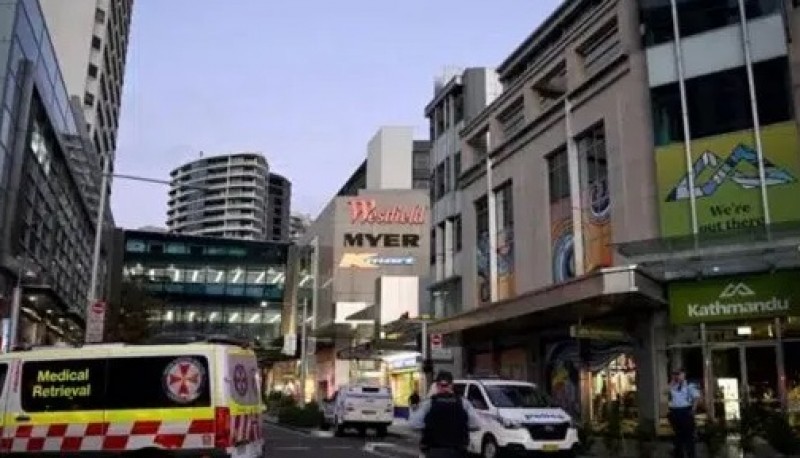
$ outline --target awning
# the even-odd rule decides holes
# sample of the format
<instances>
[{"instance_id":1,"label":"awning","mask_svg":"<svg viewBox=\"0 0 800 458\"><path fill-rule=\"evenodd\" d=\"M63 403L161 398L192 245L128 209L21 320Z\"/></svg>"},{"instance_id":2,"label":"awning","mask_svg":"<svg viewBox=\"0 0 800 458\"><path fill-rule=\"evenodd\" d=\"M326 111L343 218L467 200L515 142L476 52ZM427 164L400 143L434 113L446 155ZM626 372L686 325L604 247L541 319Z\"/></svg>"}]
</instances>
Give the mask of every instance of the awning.
<instances>
[{"instance_id":1,"label":"awning","mask_svg":"<svg viewBox=\"0 0 800 458\"><path fill-rule=\"evenodd\" d=\"M718 234L705 234L651 239L618 244L616 249L630 262L657 279L665 281L671 280L789 269L800 267L800 223L792 222L744 230L731 230Z\"/></svg>"},{"instance_id":2,"label":"awning","mask_svg":"<svg viewBox=\"0 0 800 458\"><path fill-rule=\"evenodd\" d=\"M449 334L475 328L501 324L505 330L528 328L543 325L549 322L576 322L580 319L606 315L615 309L624 308L642 309L659 307L667 303L662 286L659 282L632 266L605 269L565 282L520 295L514 298L474 309L461 314L432 323L428 328L430 333Z\"/></svg>"}]
</instances>

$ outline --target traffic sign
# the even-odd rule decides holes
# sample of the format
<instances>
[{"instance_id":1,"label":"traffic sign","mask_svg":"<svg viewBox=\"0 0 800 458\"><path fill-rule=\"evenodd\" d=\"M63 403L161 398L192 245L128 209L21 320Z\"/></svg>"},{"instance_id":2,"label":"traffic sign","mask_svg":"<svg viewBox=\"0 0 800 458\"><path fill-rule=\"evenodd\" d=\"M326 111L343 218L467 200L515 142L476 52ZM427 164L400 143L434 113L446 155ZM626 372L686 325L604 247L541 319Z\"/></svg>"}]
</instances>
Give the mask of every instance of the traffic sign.
<instances>
[{"instance_id":1,"label":"traffic sign","mask_svg":"<svg viewBox=\"0 0 800 458\"><path fill-rule=\"evenodd\" d=\"M105 301L98 301L89 305L87 309L85 339L85 343L98 343L103 341L104 328L104 324L107 307Z\"/></svg>"},{"instance_id":2,"label":"traffic sign","mask_svg":"<svg viewBox=\"0 0 800 458\"><path fill-rule=\"evenodd\" d=\"M430 337L430 345L431 349L441 349L443 346L443 338L441 334L431 334Z\"/></svg>"}]
</instances>

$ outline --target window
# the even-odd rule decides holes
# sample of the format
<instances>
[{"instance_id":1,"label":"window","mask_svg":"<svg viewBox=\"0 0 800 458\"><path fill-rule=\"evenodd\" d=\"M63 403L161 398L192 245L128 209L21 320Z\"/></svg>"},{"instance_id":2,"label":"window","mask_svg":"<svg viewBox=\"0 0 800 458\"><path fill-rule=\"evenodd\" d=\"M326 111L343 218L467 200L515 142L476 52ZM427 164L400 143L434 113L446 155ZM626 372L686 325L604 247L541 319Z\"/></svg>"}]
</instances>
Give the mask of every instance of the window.
<instances>
[{"instance_id":1,"label":"window","mask_svg":"<svg viewBox=\"0 0 800 458\"><path fill-rule=\"evenodd\" d=\"M453 389L456 395L460 397L464 397L466 393L466 385L462 383L456 383L453 385Z\"/></svg>"},{"instance_id":2,"label":"window","mask_svg":"<svg viewBox=\"0 0 800 458\"><path fill-rule=\"evenodd\" d=\"M566 147L562 147L547 158L548 168L549 189L550 203L554 203L570 196L569 175Z\"/></svg>"},{"instance_id":3,"label":"window","mask_svg":"<svg viewBox=\"0 0 800 458\"><path fill-rule=\"evenodd\" d=\"M447 156L444 160L444 165L445 187L445 194L453 190L452 170L451 165L451 157Z\"/></svg>"},{"instance_id":4,"label":"window","mask_svg":"<svg viewBox=\"0 0 800 458\"><path fill-rule=\"evenodd\" d=\"M488 405L484 396L481 392L477 385L470 385L467 391L467 397L468 401L472 404L475 409L480 410L488 410Z\"/></svg>"},{"instance_id":5,"label":"window","mask_svg":"<svg viewBox=\"0 0 800 458\"><path fill-rule=\"evenodd\" d=\"M87 71L88 76L92 78L97 78L98 74L98 67L93 64L89 64Z\"/></svg>"},{"instance_id":6,"label":"window","mask_svg":"<svg viewBox=\"0 0 800 458\"><path fill-rule=\"evenodd\" d=\"M113 358L108 359L108 378L106 386L105 405L107 409L185 408L210 406L209 371L208 362L204 356L188 355L178 357L174 356ZM186 370L188 375L197 375L197 390L193 399L182 397L179 392L170 390L164 380L166 374L182 371Z\"/></svg>"},{"instance_id":7,"label":"window","mask_svg":"<svg viewBox=\"0 0 800 458\"><path fill-rule=\"evenodd\" d=\"M434 187L435 185L435 200L439 200L445 195L446 191L447 178L445 174L445 167L444 162L437 164L436 170Z\"/></svg>"},{"instance_id":8,"label":"window","mask_svg":"<svg viewBox=\"0 0 800 458\"><path fill-rule=\"evenodd\" d=\"M608 65L619 56L621 49L621 44L616 21L614 20L604 26L583 44L578 52L582 56L585 72L590 75L595 73Z\"/></svg>"},{"instance_id":9,"label":"window","mask_svg":"<svg viewBox=\"0 0 800 458\"><path fill-rule=\"evenodd\" d=\"M692 139L702 138L723 133L738 131L753 128L746 71L743 66L733 69L686 80L688 114ZM763 126L789 120L792 116L791 97L787 58L782 57L754 64L753 69L760 121ZM654 139L657 146L683 141L683 127L678 82L651 89L651 95L654 124Z\"/></svg>"},{"instance_id":10,"label":"window","mask_svg":"<svg viewBox=\"0 0 800 458\"><path fill-rule=\"evenodd\" d=\"M498 117L498 121L500 122L504 140L508 139L521 129L525 125L524 106L524 99L521 97L515 101Z\"/></svg>"},{"instance_id":11,"label":"window","mask_svg":"<svg viewBox=\"0 0 800 458\"><path fill-rule=\"evenodd\" d=\"M106 374L105 359L82 359L80 360L32 361L23 363L21 382L21 397L22 409L26 412L53 412L77 410L99 410L104 408L104 388L106 384ZM134 391L138 390L140 379L139 374L133 374L130 380L134 386Z\"/></svg>"},{"instance_id":12,"label":"window","mask_svg":"<svg viewBox=\"0 0 800 458\"><path fill-rule=\"evenodd\" d=\"M105 11L99 8L96 8L95 15L95 20L97 23L101 23L101 24L105 22L105 18L106 16Z\"/></svg>"},{"instance_id":13,"label":"window","mask_svg":"<svg viewBox=\"0 0 800 458\"><path fill-rule=\"evenodd\" d=\"M142 253L146 251L146 245L145 241L132 239L126 241L126 252L137 253Z\"/></svg>"},{"instance_id":14,"label":"window","mask_svg":"<svg viewBox=\"0 0 800 458\"><path fill-rule=\"evenodd\" d=\"M455 252L460 252L464 243L462 239L463 235L462 228L462 223L461 214L452 218L453 244L453 248Z\"/></svg>"},{"instance_id":15,"label":"window","mask_svg":"<svg viewBox=\"0 0 800 458\"><path fill-rule=\"evenodd\" d=\"M91 47L96 50L100 50L102 45L102 41L99 36L93 35L91 41Z\"/></svg>"},{"instance_id":16,"label":"window","mask_svg":"<svg viewBox=\"0 0 800 458\"><path fill-rule=\"evenodd\" d=\"M430 235L430 265L436 264L437 252L437 247L436 243L437 239L436 234L436 228L432 228Z\"/></svg>"},{"instance_id":17,"label":"window","mask_svg":"<svg viewBox=\"0 0 800 458\"><path fill-rule=\"evenodd\" d=\"M513 197L512 184L510 181L505 183L495 190L496 208L496 219L498 230L513 232L514 213L513 208Z\"/></svg>"},{"instance_id":18,"label":"window","mask_svg":"<svg viewBox=\"0 0 800 458\"><path fill-rule=\"evenodd\" d=\"M480 246L482 238L488 234L489 227L488 214L488 201L486 196L476 200L474 204L476 217L476 232L477 240Z\"/></svg>"},{"instance_id":19,"label":"window","mask_svg":"<svg viewBox=\"0 0 800 458\"><path fill-rule=\"evenodd\" d=\"M90 107L94 105L95 100L95 96L92 94L88 92L87 91L84 95L84 105Z\"/></svg>"},{"instance_id":20,"label":"window","mask_svg":"<svg viewBox=\"0 0 800 458\"><path fill-rule=\"evenodd\" d=\"M160 254L164 253L164 246L162 243L158 242L150 242L149 245L149 253Z\"/></svg>"},{"instance_id":21,"label":"window","mask_svg":"<svg viewBox=\"0 0 800 458\"><path fill-rule=\"evenodd\" d=\"M739 24L740 20L738 1L704 0L678 0L678 16L681 36L685 37L734 24ZM639 0L641 21L644 29L644 44L648 47L673 40L673 24L670 4L670 0ZM745 14L748 19L769 15L780 11L781 5L781 0L745 0Z\"/></svg>"},{"instance_id":22,"label":"window","mask_svg":"<svg viewBox=\"0 0 800 458\"><path fill-rule=\"evenodd\" d=\"M456 188L459 179L462 172L462 155L461 151L457 151L453 157L453 166L454 178L456 182Z\"/></svg>"},{"instance_id":23,"label":"window","mask_svg":"<svg viewBox=\"0 0 800 458\"><path fill-rule=\"evenodd\" d=\"M454 121L456 124L464 120L464 97L462 92L459 92L454 95L453 99Z\"/></svg>"}]
</instances>

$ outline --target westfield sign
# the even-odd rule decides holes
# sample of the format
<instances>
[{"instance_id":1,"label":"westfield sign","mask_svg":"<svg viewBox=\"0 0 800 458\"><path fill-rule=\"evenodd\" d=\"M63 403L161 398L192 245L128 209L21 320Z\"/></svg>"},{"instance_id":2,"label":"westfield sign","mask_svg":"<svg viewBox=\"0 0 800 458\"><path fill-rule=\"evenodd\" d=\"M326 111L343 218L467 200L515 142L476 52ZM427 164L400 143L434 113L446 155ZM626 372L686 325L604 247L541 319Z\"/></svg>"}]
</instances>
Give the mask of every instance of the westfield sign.
<instances>
[{"instance_id":1,"label":"westfield sign","mask_svg":"<svg viewBox=\"0 0 800 458\"><path fill-rule=\"evenodd\" d=\"M387 225L399 224L412 225L422 225L426 224L426 209L421 205L405 205L383 206L378 205L375 199L353 199L347 202L350 208L350 218L352 224Z\"/></svg>"}]
</instances>

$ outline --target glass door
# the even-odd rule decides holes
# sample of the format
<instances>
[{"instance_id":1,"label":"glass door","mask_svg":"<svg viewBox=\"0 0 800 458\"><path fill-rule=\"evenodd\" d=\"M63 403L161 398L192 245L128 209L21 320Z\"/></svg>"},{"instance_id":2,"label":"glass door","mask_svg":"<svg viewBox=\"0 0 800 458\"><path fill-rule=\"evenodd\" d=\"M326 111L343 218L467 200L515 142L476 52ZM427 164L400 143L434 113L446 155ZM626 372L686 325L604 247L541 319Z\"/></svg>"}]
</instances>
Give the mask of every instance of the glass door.
<instances>
[{"instance_id":1,"label":"glass door","mask_svg":"<svg viewBox=\"0 0 800 458\"><path fill-rule=\"evenodd\" d=\"M782 408L779 389L777 352L775 345L746 346L742 347L745 364L745 380L747 384L746 401L751 404L755 404L770 410L778 411Z\"/></svg>"},{"instance_id":2,"label":"glass door","mask_svg":"<svg viewBox=\"0 0 800 458\"><path fill-rule=\"evenodd\" d=\"M740 347L736 346L723 347L711 348L711 362L712 374L711 387L714 391L712 395L714 400L714 412L718 418L723 418L728 421L740 419L740 409L746 383L742 354Z\"/></svg>"}]
</instances>

